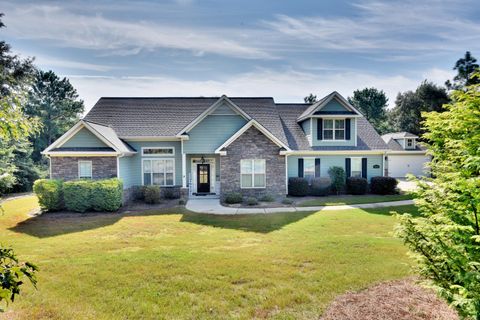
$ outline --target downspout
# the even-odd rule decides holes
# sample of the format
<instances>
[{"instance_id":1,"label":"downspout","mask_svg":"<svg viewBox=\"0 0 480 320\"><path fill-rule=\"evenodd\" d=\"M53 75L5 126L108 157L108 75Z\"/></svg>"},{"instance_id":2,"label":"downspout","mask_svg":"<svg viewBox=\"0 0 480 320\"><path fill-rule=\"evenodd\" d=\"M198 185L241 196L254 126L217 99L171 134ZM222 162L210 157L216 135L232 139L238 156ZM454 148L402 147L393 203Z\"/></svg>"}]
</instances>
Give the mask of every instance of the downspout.
<instances>
[{"instance_id":1,"label":"downspout","mask_svg":"<svg viewBox=\"0 0 480 320\"><path fill-rule=\"evenodd\" d=\"M288 162L287 157L288 159L288 154L285 154L285 195L288 195Z\"/></svg>"}]
</instances>

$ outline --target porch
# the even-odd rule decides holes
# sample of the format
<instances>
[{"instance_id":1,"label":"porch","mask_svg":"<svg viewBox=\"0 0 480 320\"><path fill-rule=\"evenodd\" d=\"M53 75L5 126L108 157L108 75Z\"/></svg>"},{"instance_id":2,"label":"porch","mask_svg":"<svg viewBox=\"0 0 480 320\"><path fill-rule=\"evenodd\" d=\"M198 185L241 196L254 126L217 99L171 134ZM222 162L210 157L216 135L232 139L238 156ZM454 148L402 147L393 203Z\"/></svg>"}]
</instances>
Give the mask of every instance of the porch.
<instances>
[{"instance_id":1,"label":"porch","mask_svg":"<svg viewBox=\"0 0 480 320\"><path fill-rule=\"evenodd\" d=\"M218 198L220 195L220 156L215 154L182 154L182 165L184 174L182 183L184 187L188 188L188 193L190 198L194 197L203 198Z\"/></svg>"}]
</instances>

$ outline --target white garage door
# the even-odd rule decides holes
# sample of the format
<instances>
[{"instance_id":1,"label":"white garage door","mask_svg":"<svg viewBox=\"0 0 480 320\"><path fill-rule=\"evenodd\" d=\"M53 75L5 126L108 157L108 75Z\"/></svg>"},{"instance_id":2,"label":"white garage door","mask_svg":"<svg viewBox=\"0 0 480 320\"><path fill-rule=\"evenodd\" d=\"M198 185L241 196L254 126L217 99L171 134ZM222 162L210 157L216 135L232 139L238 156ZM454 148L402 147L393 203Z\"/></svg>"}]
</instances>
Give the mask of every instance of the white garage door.
<instances>
[{"instance_id":1,"label":"white garage door","mask_svg":"<svg viewBox=\"0 0 480 320\"><path fill-rule=\"evenodd\" d=\"M429 162L429 157L422 155L388 155L388 175L392 177L404 177L408 174L412 174L416 176L428 175L428 169L425 168L425 164Z\"/></svg>"}]
</instances>

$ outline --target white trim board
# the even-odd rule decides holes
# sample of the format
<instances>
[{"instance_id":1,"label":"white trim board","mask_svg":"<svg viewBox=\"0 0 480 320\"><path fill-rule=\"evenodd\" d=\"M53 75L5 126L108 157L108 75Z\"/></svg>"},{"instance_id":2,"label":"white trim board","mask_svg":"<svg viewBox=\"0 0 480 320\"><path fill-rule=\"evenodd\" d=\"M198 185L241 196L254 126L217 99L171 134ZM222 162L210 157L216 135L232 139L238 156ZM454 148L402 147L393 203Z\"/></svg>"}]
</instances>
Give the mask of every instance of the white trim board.
<instances>
[{"instance_id":1,"label":"white trim board","mask_svg":"<svg viewBox=\"0 0 480 320\"><path fill-rule=\"evenodd\" d=\"M356 115L338 115L344 117L362 117L363 115L354 107L341 95L336 91L334 91L311 106L307 109L308 113L301 115L297 120L298 123L310 117L317 117L314 113L320 110L328 104L331 100L336 99L343 107L356 113ZM330 116L335 116L337 115L327 115ZM323 116L318 116L319 118Z\"/></svg>"},{"instance_id":2,"label":"white trim board","mask_svg":"<svg viewBox=\"0 0 480 320\"><path fill-rule=\"evenodd\" d=\"M246 131L253 126L278 146L285 149L287 151L291 151L289 147L277 138L265 128L256 121L252 119L246 124L241 128L218 148L215 151L216 154L225 155L228 153L221 150L227 147L242 135Z\"/></svg>"}]
</instances>

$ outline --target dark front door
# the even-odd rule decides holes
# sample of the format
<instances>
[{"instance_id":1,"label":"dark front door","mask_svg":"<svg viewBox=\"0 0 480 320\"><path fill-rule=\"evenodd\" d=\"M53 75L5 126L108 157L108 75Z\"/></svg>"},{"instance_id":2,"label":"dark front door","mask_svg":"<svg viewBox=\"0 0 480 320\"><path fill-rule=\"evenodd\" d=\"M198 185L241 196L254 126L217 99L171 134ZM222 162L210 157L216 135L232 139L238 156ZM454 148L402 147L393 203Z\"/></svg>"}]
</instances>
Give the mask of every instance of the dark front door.
<instances>
[{"instance_id":1,"label":"dark front door","mask_svg":"<svg viewBox=\"0 0 480 320\"><path fill-rule=\"evenodd\" d=\"M210 191L210 164L197 164L197 192L200 193L209 193Z\"/></svg>"}]
</instances>

